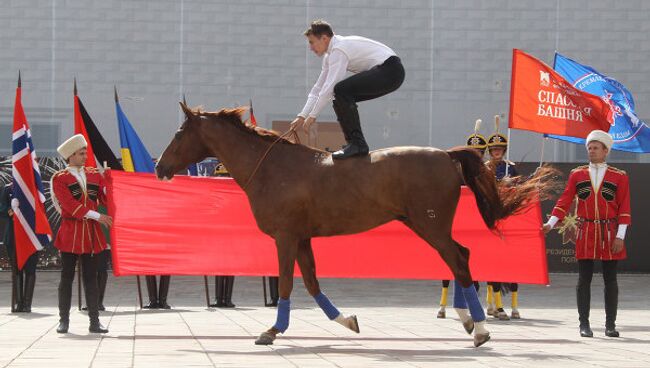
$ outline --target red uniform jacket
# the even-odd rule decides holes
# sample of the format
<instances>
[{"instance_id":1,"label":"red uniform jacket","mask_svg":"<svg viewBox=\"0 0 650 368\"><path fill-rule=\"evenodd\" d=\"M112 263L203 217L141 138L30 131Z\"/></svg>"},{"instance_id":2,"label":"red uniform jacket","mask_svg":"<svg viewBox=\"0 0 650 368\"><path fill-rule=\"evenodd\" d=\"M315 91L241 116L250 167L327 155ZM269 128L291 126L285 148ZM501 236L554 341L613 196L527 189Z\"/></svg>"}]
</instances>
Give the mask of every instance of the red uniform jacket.
<instances>
[{"instance_id":1,"label":"red uniform jacket","mask_svg":"<svg viewBox=\"0 0 650 368\"><path fill-rule=\"evenodd\" d=\"M96 168L85 168L87 187L85 192L74 176L67 170L61 170L52 177L52 190L61 212L61 224L54 245L62 252L80 254L99 253L107 247L104 235L98 222L84 217L91 210L97 211L99 203L106 204L104 179Z\"/></svg>"},{"instance_id":2,"label":"red uniform jacket","mask_svg":"<svg viewBox=\"0 0 650 368\"><path fill-rule=\"evenodd\" d=\"M590 178L589 166L585 165L572 170L565 190L551 213L562 221L576 195L578 199L577 209L578 223L576 246L576 259L622 260L626 258L626 250L624 249L618 253L612 253L611 247L617 233L618 224L631 224L629 184L628 177L624 171L608 166L599 188L594 188Z\"/></svg>"}]
</instances>

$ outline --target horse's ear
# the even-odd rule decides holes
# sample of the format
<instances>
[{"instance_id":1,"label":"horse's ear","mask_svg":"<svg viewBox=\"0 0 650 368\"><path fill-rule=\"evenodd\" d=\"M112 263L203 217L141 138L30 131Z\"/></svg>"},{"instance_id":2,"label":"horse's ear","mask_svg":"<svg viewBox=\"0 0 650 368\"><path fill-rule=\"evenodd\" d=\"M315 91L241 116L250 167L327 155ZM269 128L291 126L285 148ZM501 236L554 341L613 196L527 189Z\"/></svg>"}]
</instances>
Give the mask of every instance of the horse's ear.
<instances>
[{"instance_id":1,"label":"horse's ear","mask_svg":"<svg viewBox=\"0 0 650 368\"><path fill-rule=\"evenodd\" d=\"M184 101L180 101L182 102L179 102L180 106L187 118L188 118L194 115L191 109L186 105Z\"/></svg>"}]
</instances>

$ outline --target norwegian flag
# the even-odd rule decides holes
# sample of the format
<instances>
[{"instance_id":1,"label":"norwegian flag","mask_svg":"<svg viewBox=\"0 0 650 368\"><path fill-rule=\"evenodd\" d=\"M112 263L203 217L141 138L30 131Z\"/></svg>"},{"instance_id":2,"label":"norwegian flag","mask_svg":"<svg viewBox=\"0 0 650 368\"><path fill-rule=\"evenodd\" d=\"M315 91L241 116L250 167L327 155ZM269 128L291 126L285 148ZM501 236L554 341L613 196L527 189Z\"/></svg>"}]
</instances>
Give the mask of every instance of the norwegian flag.
<instances>
[{"instance_id":1,"label":"norwegian flag","mask_svg":"<svg viewBox=\"0 0 650 368\"><path fill-rule=\"evenodd\" d=\"M13 197L11 205L14 212L14 226L16 253L18 268L22 268L29 257L35 252L48 245L52 238L52 232L46 215L44 203L45 199L41 177L37 162L29 126L21 102L21 81L19 76L15 102L12 143L12 159Z\"/></svg>"}]
</instances>

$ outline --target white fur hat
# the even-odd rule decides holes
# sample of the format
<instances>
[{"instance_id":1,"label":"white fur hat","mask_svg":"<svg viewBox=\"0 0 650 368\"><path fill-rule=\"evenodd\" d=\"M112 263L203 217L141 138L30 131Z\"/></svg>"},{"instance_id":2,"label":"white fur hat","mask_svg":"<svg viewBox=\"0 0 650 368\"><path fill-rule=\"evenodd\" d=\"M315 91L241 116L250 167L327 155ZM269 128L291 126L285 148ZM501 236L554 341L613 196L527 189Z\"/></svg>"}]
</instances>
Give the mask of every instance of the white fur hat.
<instances>
[{"instance_id":1,"label":"white fur hat","mask_svg":"<svg viewBox=\"0 0 650 368\"><path fill-rule=\"evenodd\" d=\"M588 136L586 140L585 144L587 147L589 143L593 141L597 141L600 142L605 145L608 150L611 150L611 148L613 144L613 140L612 136L608 133L604 131L600 130L593 130Z\"/></svg>"},{"instance_id":2,"label":"white fur hat","mask_svg":"<svg viewBox=\"0 0 650 368\"><path fill-rule=\"evenodd\" d=\"M60 145L57 149L58 153L65 159L67 159L73 154L77 151L83 148L87 147L87 142L82 134L77 134L68 139Z\"/></svg>"}]
</instances>

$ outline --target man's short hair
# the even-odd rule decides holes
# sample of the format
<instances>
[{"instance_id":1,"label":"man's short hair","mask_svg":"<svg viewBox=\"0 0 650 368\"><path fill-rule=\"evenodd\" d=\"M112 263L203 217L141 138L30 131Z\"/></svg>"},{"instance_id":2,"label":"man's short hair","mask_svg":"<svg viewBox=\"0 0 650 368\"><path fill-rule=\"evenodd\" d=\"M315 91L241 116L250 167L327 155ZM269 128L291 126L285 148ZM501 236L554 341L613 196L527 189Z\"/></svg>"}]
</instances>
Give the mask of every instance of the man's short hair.
<instances>
[{"instance_id":1,"label":"man's short hair","mask_svg":"<svg viewBox=\"0 0 650 368\"><path fill-rule=\"evenodd\" d=\"M333 37L334 34L331 27L329 23L321 19L312 22L309 28L305 30L304 35L307 36L312 35L316 37L320 37L324 35L331 37Z\"/></svg>"}]
</instances>

